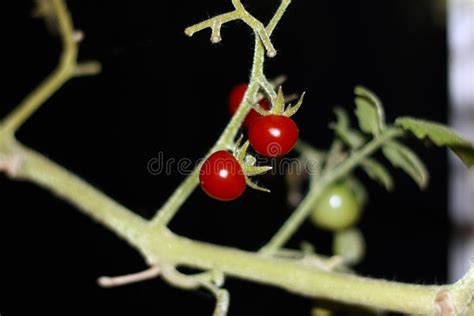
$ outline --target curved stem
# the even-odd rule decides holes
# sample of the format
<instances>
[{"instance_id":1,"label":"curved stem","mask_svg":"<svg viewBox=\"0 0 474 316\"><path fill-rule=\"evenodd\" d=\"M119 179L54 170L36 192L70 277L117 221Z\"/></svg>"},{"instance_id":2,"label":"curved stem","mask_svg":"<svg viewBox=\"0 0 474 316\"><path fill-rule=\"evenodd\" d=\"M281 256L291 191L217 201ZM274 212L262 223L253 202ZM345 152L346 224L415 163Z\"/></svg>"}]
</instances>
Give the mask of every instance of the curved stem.
<instances>
[{"instance_id":1,"label":"curved stem","mask_svg":"<svg viewBox=\"0 0 474 316\"><path fill-rule=\"evenodd\" d=\"M159 265L155 265L143 271L138 272L126 275L118 276L111 277L107 276L100 277L97 281L98 285L105 288L118 287L134 283L136 283L152 279L158 277L161 273L161 268Z\"/></svg>"},{"instance_id":2,"label":"curved stem","mask_svg":"<svg viewBox=\"0 0 474 316\"><path fill-rule=\"evenodd\" d=\"M5 118L1 125L1 132L8 134L14 134L19 127L50 97L66 82L73 76L76 64L78 48L73 36L74 30L70 15L62 0L51 0L52 6L58 21L59 30L63 44L63 50L59 64L55 70L30 94L29 94L15 110Z\"/></svg>"},{"instance_id":3,"label":"curved stem","mask_svg":"<svg viewBox=\"0 0 474 316\"><path fill-rule=\"evenodd\" d=\"M274 15L267 26L267 33L271 35L280 21L286 11L292 0L282 0L282 1L279 8Z\"/></svg>"},{"instance_id":4,"label":"curved stem","mask_svg":"<svg viewBox=\"0 0 474 316\"><path fill-rule=\"evenodd\" d=\"M268 80L264 75L262 75L259 82L260 85L265 92L270 98L271 99L275 99L277 96L277 94L274 87Z\"/></svg>"}]
</instances>

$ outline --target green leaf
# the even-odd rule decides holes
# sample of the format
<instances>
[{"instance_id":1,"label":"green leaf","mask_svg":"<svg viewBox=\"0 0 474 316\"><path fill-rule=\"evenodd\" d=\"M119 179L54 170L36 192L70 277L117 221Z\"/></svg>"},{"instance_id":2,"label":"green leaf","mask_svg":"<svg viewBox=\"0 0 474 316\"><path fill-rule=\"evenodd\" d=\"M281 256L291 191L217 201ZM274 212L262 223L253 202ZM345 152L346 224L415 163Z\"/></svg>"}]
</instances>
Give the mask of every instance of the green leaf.
<instances>
[{"instance_id":1,"label":"green leaf","mask_svg":"<svg viewBox=\"0 0 474 316\"><path fill-rule=\"evenodd\" d=\"M438 123L406 117L398 118L395 123L398 125L414 134L418 139L425 140L429 140L437 146L445 146L450 148L464 163L468 168L474 166L474 145L454 132L446 126Z\"/></svg>"},{"instance_id":2,"label":"green leaf","mask_svg":"<svg viewBox=\"0 0 474 316\"><path fill-rule=\"evenodd\" d=\"M423 163L413 151L407 147L397 142L394 141L389 143L383 147L383 152L386 158L391 162L393 166L400 168L413 178L413 179L422 189L426 188L429 181L429 174L426 168Z\"/></svg>"},{"instance_id":3,"label":"green leaf","mask_svg":"<svg viewBox=\"0 0 474 316\"><path fill-rule=\"evenodd\" d=\"M380 101L376 95L367 89L360 86L356 86L355 91L356 96L355 102L357 107L355 113L358 119L361 130L366 133L372 134L376 136L380 134L385 127L385 115L383 107Z\"/></svg>"},{"instance_id":4,"label":"green leaf","mask_svg":"<svg viewBox=\"0 0 474 316\"><path fill-rule=\"evenodd\" d=\"M364 138L358 131L351 129L350 124L349 117L346 111L340 107L336 107L334 111L337 117L337 122L330 124L330 128L334 130L337 136L347 145L354 149L361 147L365 142Z\"/></svg>"},{"instance_id":5,"label":"green leaf","mask_svg":"<svg viewBox=\"0 0 474 316\"><path fill-rule=\"evenodd\" d=\"M325 167L325 172L332 169L348 158L348 154L344 150L344 146L342 142L337 139L336 139L331 146L331 147L326 157L325 164L324 169Z\"/></svg>"},{"instance_id":6,"label":"green leaf","mask_svg":"<svg viewBox=\"0 0 474 316\"><path fill-rule=\"evenodd\" d=\"M367 174L370 178L376 181L385 187L387 191L392 191L394 186L393 180L390 174L385 167L374 159L367 159L362 162L362 168Z\"/></svg>"}]
</instances>

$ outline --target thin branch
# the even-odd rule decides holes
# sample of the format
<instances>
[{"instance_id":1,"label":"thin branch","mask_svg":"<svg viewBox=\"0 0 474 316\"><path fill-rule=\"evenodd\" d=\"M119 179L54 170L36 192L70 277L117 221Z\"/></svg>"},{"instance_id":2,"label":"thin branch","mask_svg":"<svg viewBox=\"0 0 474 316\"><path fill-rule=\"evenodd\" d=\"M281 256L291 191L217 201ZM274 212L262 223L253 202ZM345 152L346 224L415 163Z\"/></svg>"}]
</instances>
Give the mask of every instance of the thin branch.
<instances>
[{"instance_id":1,"label":"thin branch","mask_svg":"<svg viewBox=\"0 0 474 316\"><path fill-rule=\"evenodd\" d=\"M221 33L221 29L222 23L221 24L218 20L214 21L212 28L211 41L213 43L219 43L222 39Z\"/></svg>"},{"instance_id":2,"label":"thin branch","mask_svg":"<svg viewBox=\"0 0 474 316\"><path fill-rule=\"evenodd\" d=\"M95 61L89 61L85 62L81 62L77 64L74 70L73 76L76 77L91 76L98 75L102 70L102 66L99 62Z\"/></svg>"},{"instance_id":3,"label":"thin branch","mask_svg":"<svg viewBox=\"0 0 474 316\"><path fill-rule=\"evenodd\" d=\"M267 56L271 58L275 57L277 54L277 52L270 39L270 37L266 30L264 25L259 21L249 14L243 16L242 19L245 22L252 28L256 30L256 34L260 37L260 39L265 47L267 52Z\"/></svg>"},{"instance_id":4,"label":"thin branch","mask_svg":"<svg viewBox=\"0 0 474 316\"><path fill-rule=\"evenodd\" d=\"M185 33L186 35L191 37L192 36L196 33L201 31L207 28L213 28L213 32L216 27L219 27L226 23L236 20L240 18L240 14L237 10L232 12L226 13L207 20L189 27L185 29Z\"/></svg>"},{"instance_id":5,"label":"thin branch","mask_svg":"<svg viewBox=\"0 0 474 316\"><path fill-rule=\"evenodd\" d=\"M282 1L279 8L276 12L267 26L267 33L271 35L280 21L286 11L292 0L282 0Z\"/></svg>"},{"instance_id":6,"label":"thin branch","mask_svg":"<svg viewBox=\"0 0 474 316\"><path fill-rule=\"evenodd\" d=\"M268 79L263 75L259 77L259 83L260 85L268 96L270 97L270 99L276 98L277 95L275 91L275 88L272 83L270 83Z\"/></svg>"},{"instance_id":7,"label":"thin branch","mask_svg":"<svg viewBox=\"0 0 474 316\"><path fill-rule=\"evenodd\" d=\"M212 316L226 316L228 311L230 302L230 297L228 291L221 288L223 281L223 274L215 271L211 271L195 275L186 275L181 273L172 265L165 265L163 269L163 277L167 282L176 287L188 290L196 289L202 287L210 291L215 296L216 300L215 308Z\"/></svg>"},{"instance_id":8,"label":"thin branch","mask_svg":"<svg viewBox=\"0 0 474 316\"><path fill-rule=\"evenodd\" d=\"M216 301L215 308L213 314L213 316L226 316L228 312L230 303L230 296L228 291L224 289L222 289L214 285L209 283L206 283L202 286L206 288L215 296Z\"/></svg>"},{"instance_id":9,"label":"thin branch","mask_svg":"<svg viewBox=\"0 0 474 316\"><path fill-rule=\"evenodd\" d=\"M267 52L268 57L272 57L276 56L277 52L270 39L271 34L280 20L291 1L287 0L283 0L280 7L275 14L266 28L258 19L257 19L248 12L239 0L232 0L235 9L234 11L219 15L202 22L189 27L185 29L185 35L192 36L197 32L201 31L207 28L211 28L212 31L211 36L211 42L216 43L220 42L222 37L220 32L222 24L237 20L241 20L254 30L255 34L260 38Z\"/></svg>"},{"instance_id":10,"label":"thin branch","mask_svg":"<svg viewBox=\"0 0 474 316\"><path fill-rule=\"evenodd\" d=\"M159 276L161 272L161 269L159 265L154 265L148 269L137 273L121 276L116 277L112 277L104 276L99 278L97 282L102 287L106 288L117 287L148 280L153 279Z\"/></svg>"},{"instance_id":11,"label":"thin branch","mask_svg":"<svg viewBox=\"0 0 474 316\"><path fill-rule=\"evenodd\" d=\"M78 48L77 43L74 38L74 28L68 11L62 0L51 0L52 8L56 17L63 45L63 51L60 58L60 62L57 68L33 92L25 98L23 102L9 115L3 120L1 132L13 135L28 118L51 96L67 81L71 78L75 68Z\"/></svg>"}]
</instances>

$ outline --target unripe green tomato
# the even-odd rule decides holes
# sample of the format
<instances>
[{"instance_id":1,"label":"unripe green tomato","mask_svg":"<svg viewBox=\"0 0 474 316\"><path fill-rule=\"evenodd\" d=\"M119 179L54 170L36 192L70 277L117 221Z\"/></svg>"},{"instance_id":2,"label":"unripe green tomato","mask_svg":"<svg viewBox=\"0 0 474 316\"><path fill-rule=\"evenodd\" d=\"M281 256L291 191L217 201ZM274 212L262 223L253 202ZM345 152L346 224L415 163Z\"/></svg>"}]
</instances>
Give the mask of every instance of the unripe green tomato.
<instances>
[{"instance_id":1,"label":"unripe green tomato","mask_svg":"<svg viewBox=\"0 0 474 316\"><path fill-rule=\"evenodd\" d=\"M330 187L324 192L315 206L311 215L310 219L315 226L332 231L339 231L352 226L358 221L361 215L362 208L354 192L347 183L339 183Z\"/></svg>"},{"instance_id":2,"label":"unripe green tomato","mask_svg":"<svg viewBox=\"0 0 474 316\"><path fill-rule=\"evenodd\" d=\"M357 264L364 258L365 252L365 242L363 234L356 228L352 228L347 230L337 232L334 234L333 247L333 254L343 257L345 262L351 265Z\"/></svg>"}]
</instances>

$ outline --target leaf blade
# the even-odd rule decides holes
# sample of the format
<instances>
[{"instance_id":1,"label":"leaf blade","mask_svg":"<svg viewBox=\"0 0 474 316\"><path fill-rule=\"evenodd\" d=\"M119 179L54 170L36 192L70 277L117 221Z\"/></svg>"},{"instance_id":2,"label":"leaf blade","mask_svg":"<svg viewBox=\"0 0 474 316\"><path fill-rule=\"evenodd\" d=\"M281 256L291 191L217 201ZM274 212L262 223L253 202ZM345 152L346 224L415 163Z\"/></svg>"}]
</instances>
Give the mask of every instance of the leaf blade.
<instances>
[{"instance_id":1,"label":"leaf blade","mask_svg":"<svg viewBox=\"0 0 474 316\"><path fill-rule=\"evenodd\" d=\"M378 124L378 119L377 112L373 106L364 98L356 98L355 102L356 106L355 114L358 119L360 128L363 132L377 136L382 132Z\"/></svg>"},{"instance_id":2,"label":"leaf blade","mask_svg":"<svg viewBox=\"0 0 474 316\"><path fill-rule=\"evenodd\" d=\"M334 112L337 118L337 121L330 124L329 127L334 130L335 134L347 145L354 149L360 148L365 142L365 140L361 133L351 128L348 114L344 109L340 107L335 107Z\"/></svg>"},{"instance_id":3,"label":"leaf blade","mask_svg":"<svg viewBox=\"0 0 474 316\"><path fill-rule=\"evenodd\" d=\"M385 187L387 191L392 191L394 187L394 183L393 179L390 174L387 170L382 164L377 161L373 159L367 159L361 163L362 168L370 178L377 182Z\"/></svg>"},{"instance_id":4,"label":"leaf blade","mask_svg":"<svg viewBox=\"0 0 474 316\"><path fill-rule=\"evenodd\" d=\"M429 180L429 174L424 164L416 154L412 150L405 146L397 142L394 141L389 143L382 148L382 151L386 158L391 162L394 167L399 168L406 172L418 185L422 189L426 188L428 184Z\"/></svg>"},{"instance_id":5,"label":"leaf blade","mask_svg":"<svg viewBox=\"0 0 474 316\"><path fill-rule=\"evenodd\" d=\"M356 86L355 89L355 94L361 97L367 98L376 108L378 115L381 127L381 129L384 129L385 121L385 111L382 103L378 96L375 93L368 89L362 86Z\"/></svg>"},{"instance_id":6,"label":"leaf blade","mask_svg":"<svg viewBox=\"0 0 474 316\"><path fill-rule=\"evenodd\" d=\"M379 99L374 93L367 89L361 86L357 86L354 91L356 95L355 104L356 102L356 109L355 113L358 119L361 130L366 133L372 134L377 137L385 128L385 113L382 104Z\"/></svg>"},{"instance_id":7,"label":"leaf blade","mask_svg":"<svg viewBox=\"0 0 474 316\"><path fill-rule=\"evenodd\" d=\"M445 125L425 120L422 120L409 117L401 117L396 120L395 124L410 132L419 139L424 140L428 139L429 140L439 147L448 147L459 157L468 168L474 166L474 145L450 129Z\"/></svg>"}]
</instances>

